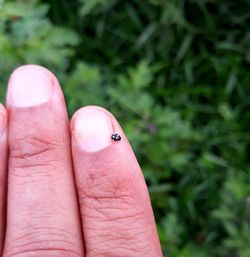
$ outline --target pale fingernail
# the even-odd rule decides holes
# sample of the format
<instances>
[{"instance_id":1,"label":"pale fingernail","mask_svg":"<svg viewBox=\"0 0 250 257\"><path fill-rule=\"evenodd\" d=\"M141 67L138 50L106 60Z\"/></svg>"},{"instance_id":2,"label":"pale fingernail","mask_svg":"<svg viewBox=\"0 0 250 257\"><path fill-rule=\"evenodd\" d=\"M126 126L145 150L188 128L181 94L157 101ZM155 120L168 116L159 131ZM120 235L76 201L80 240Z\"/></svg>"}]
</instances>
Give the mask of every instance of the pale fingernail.
<instances>
[{"instance_id":1,"label":"pale fingernail","mask_svg":"<svg viewBox=\"0 0 250 257\"><path fill-rule=\"evenodd\" d=\"M74 135L78 143L82 149L88 152L94 152L99 151L111 144L111 136L113 132L112 121L110 117L104 111L93 108L81 108L76 115L74 122Z\"/></svg>"},{"instance_id":2,"label":"pale fingernail","mask_svg":"<svg viewBox=\"0 0 250 257\"><path fill-rule=\"evenodd\" d=\"M8 87L7 102L10 105L18 107L26 107L35 106L44 103L48 101L52 93L52 80L46 72L44 68L39 66L33 65L27 65L21 67L14 71L14 72L11 76Z\"/></svg>"},{"instance_id":3,"label":"pale fingernail","mask_svg":"<svg viewBox=\"0 0 250 257\"><path fill-rule=\"evenodd\" d=\"M6 112L3 106L0 103L0 140L4 135L5 133L6 135L7 127L7 121Z\"/></svg>"}]
</instances>

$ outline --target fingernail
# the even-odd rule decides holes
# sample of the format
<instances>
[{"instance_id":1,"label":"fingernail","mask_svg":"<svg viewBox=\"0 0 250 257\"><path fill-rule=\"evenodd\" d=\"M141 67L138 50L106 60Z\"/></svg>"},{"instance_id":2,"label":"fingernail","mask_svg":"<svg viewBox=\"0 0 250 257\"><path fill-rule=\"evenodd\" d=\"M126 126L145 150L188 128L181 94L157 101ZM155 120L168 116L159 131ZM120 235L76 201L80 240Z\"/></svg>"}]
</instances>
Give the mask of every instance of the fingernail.
<instances>
[{"instance_id":1,"label":"fingernail","mask_svg":"<svg viewBox=\"0 0 250 257\"><path fill-rule=\"evenodd\" d=\"M7 120L5 111L2 105L0 103L0 140L6 132L6 126Z\"/></svg>"},{"instance_id":2,"label":"fingernail","mask_svg":"<svg viewBox=\"0 0 250 257\"><path fill-rule=\"evenodd\" d=\"M110 118L104 111L93 108L82 108L76 115L74 123L74 135L78 143L82 149L88 152L94 152L99 151L111 144L111 136L113 132L111 116Z\"/></svg>"},{"instance_id":3,"label":"fingernail","mask_svg":"<svg viewBox=\"0 0 250 257\"><path fill-rule=\"evenodd\" d=\"M33 65L27 65L21 67L14 71L11 77L9 82L8 89L7 100L8 104L18 107L26 107L35 106L47 102L50 97L52 93L52 85L51 78L46 73L45 69L39 66Z\"/></svg>"}]
</instances>

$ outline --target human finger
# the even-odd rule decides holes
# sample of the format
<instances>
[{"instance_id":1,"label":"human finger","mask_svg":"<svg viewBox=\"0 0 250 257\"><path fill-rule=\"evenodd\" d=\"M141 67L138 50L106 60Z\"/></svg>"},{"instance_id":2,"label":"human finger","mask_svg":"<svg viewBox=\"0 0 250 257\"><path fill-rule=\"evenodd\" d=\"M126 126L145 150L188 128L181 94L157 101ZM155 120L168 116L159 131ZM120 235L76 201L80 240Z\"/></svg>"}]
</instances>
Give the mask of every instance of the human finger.
<instances>
[{"instance_id":1,"label":"human finger","mask_svg":"<svg viewBox=\"0 0 250 257\"><path fill-rule=\"evenodd\" d=\"M81 109L75 114L71 122L73 159L77 190L80 205L86 257L103 256L128 256L139 257L143 256L152 257L161 257L162 255L150 201L146 185L140 168L133 152L121 128L116 120L111 113L102 108L93 106L89 106ZM114 133L119 133L112 139L111 136Z\"/></svg>"},{"instance_id":2,"label":"human finger","mask_svg":"<svg viewBox=\"0 0 250 257\"><path fill-rule=\"evenodd\" d=\"M9 117L9 153L7 231L4 250L4 256L83 256L83 249L78 210L78 206L73 177L70 148L69 125L63 94L57 80L53 74L43 67L32 65L28 65L18 68L12 75L8 84L7 102Z\"/></svg>"},{"instance_id":3,"label":"human finger","mask_svg":"<svg viewBox=\"0 0 250 257\"><path fill-rule=\"evenodd\" d=\"M0 105L0 257L2 252L4 239L5 229L5 222L6 202L6 181L7 161L7 113L5 109L1 103Z\"/></svg>"}]
</instances>

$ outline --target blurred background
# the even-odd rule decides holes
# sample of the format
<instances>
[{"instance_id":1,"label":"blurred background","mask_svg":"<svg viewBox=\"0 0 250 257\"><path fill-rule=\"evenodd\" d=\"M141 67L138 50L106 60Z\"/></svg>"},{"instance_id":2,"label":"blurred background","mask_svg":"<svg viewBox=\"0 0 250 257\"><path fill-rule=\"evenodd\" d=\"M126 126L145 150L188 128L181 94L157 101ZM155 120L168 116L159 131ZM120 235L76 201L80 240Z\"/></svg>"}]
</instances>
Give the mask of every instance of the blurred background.
<instances>
[{"instance_id":1,"label":"blurred background","mask_svg":"<svg viewBox=\"0 0 250 257\"><path fill-rule=\"evenodd\" d=\"M164 256L179 257L250 257L250 76L250 0L128 0L77 0L32 1L24 0L8 1L0 0L0 100L4 101L6 86L9 75L19 65L30 63L43 65L51 70L57 75L65 93L70 117L80 106L92 104L102 106L113 112L122 125L131 143L144 172L151 196Z\"/></svg>"}]
</instances>

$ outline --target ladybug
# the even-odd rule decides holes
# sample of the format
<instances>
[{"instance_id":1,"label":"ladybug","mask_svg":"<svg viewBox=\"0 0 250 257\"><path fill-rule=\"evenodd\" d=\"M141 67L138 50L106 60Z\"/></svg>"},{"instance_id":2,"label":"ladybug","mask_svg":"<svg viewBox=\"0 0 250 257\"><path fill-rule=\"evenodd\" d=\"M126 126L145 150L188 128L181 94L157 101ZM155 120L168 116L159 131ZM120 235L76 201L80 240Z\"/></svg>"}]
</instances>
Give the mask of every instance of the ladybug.
<instances>
[{"instance_id":1,"label":"ladybug","mask_svg":"<svg viewBox=\"0 0 250 257\"><path fill-rule=\"evenodd\" d=\"M116 134L112 134L111 139L114 141L120 141L121 140L121 136L119 134L115 133Z\"/></svg>"}]
</instances>

